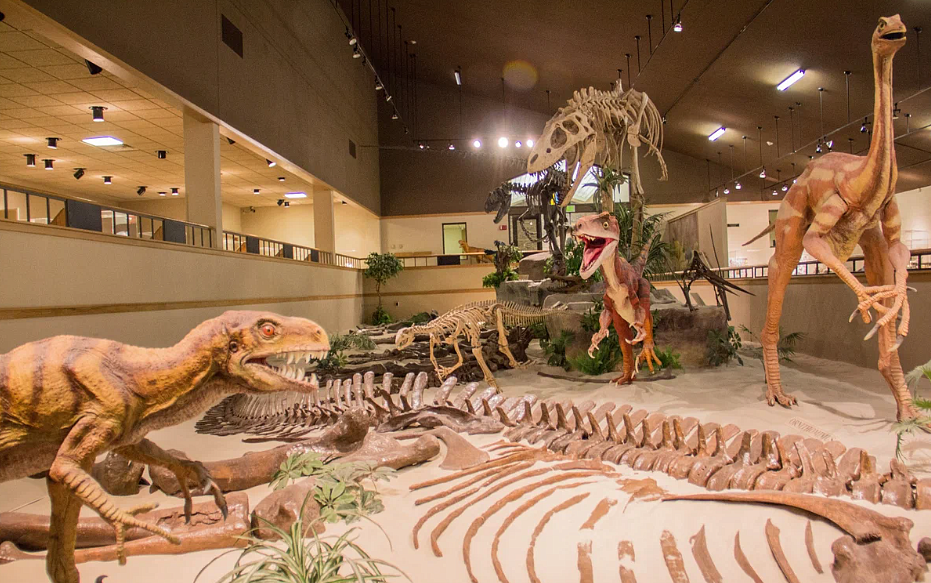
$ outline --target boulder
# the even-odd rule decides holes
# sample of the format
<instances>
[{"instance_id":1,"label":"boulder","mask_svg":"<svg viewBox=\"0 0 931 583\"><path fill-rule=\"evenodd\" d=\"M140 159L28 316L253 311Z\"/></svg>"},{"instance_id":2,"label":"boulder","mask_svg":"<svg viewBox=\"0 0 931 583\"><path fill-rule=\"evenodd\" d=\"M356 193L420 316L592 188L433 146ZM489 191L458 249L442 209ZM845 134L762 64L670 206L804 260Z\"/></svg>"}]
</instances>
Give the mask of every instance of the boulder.
<instances>
[{"instance_id":1,"label":"boulder","mask_svg":"<svg viewBox=\"0 0 931 583\"><path fill-rule=\"evenodd\" d=\"M319 534L323 532L324 526L322 522L314 523L319 518L320 510L319 504L315 501L312 494L315 484L315 478L306 478L288 486L283 489L275 491L260 501L252 512L251 523L255 536L265 540L276 540L280 538L272 529L268 528L268 522L284 531L288 531L301 513L304 527L308 529L313 528Z\"/></svg>"},{"instance_id":2,"label":"boulder","mask_svg":"<svg viewBox=\"0 0 931 583\"><path fill-rule=\"evenodd\" d=\"M547 251L526 256L519 262L518 271L522 279L534 281L540 281L546 278L545 267L546 261L550 259L551 253Z\"/></svg>"}]
</instances>

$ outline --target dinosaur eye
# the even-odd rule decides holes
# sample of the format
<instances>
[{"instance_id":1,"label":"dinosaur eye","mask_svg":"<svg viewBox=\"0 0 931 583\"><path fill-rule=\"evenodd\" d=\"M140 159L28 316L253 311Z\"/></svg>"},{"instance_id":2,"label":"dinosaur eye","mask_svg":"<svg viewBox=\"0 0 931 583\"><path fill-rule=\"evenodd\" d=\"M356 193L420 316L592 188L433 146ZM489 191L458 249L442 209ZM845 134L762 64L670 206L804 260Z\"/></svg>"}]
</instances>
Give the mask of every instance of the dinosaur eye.
<instances>
[{"instance_id":1,"label":"dinosaur eye","mask_svg":"<svg viewBox=\"0 0 931 583\"><path fill-rule=\"evenodd\" d=\"M276 335L277 329L274 324L270 323L263 323L260 328L260 333L266 338L270 338Z\"/></svg>"},{"instance_id":2,"label":"dinosaur eye","mask_svg":"<svg viewBox=\"0 0 931 583\"><path fill-rule=\"evenodd\" d=\"M885 22L882 18L878 22L878 27L879 29L883 29L884 28L886 23Z\"/></svg>"},{"instance_id":3,"label":"dinosaur eye","mask_svg":"<svg viewBox=\"0 0 931 583\"><path fill-rule=\"evenodd\" d=\"M609 223L608 221L604 221L602 224L602 226L604 229L608 229L609 227Z\"/></svg>"}]
</instances>

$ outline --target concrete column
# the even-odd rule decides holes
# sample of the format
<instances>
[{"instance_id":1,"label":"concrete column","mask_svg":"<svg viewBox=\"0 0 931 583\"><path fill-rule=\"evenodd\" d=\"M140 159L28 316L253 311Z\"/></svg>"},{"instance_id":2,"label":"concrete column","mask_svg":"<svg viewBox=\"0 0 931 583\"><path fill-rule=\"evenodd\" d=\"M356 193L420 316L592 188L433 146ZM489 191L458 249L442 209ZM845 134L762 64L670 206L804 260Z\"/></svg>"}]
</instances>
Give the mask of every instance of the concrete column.
<instances>
[{"instance_id":1,"label":"concrete column","mask_svg":"<svg viewBox=\"0 0 931 583\"><path fill-rule=\"evenodd\" d=\"M223 228L222 219L220 137L218 125L210 121L204 121L185 109L183 119L186 211L188 221L202 224L212 227L215 231L213 246L219 248L221 245Z\"/></svg>"},{"instance_id":2,"label":"concrete column","mask_svg":"<svg viewBox=\"0 0 931 583\"><path fill-rule=\"evenodd\" d=\"M335 237L334 192L329 190L315 190L313 194L314 224L314 232L315 248L322 251L335 252Z\"/></svg>"}]
</instances>

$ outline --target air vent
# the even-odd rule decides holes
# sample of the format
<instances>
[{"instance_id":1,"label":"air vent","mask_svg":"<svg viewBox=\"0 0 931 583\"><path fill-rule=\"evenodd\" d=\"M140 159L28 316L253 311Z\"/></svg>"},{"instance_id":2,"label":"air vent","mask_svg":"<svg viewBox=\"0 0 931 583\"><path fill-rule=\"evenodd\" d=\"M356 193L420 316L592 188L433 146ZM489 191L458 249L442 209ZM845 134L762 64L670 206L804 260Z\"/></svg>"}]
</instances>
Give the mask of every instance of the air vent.
<instances>
[{"instance_id":1,"label":"air vent","mask_svg":"<svg viewBox=\"0 0 931 583\"><path fill-rule=\"evenodd\" d=\"M354 158L358 157L357 156L356 145L352 140L349 140L349 154Z\"/></svg>"},{"instance_id":2,"label":"air vent","mask_svg":"<svg viewBox=\"0 0 931 583\"><path fill-rule=\"evenodd\" d=\"M243 57L243 36L242 31L233 24L225 15L221 15L221 19L222 41L235 52L238 56Z\"/></svg>"}]
</instances>

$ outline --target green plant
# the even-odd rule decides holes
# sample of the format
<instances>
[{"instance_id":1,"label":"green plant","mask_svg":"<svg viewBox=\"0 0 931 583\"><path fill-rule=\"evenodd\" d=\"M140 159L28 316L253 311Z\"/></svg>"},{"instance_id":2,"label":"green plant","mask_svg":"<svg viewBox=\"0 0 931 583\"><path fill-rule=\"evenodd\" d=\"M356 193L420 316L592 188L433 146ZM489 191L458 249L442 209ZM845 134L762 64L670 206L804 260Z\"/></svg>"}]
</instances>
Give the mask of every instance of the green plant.
<instances>
[{"instance_id":1,"label":"green plant","mask_svg":"<svg viewBox=\"0 0 931 583\"><path fill-rule=\"evenodd\" d=\"M290 482L300 478L314 475L326 462L317 452L307 452L302 454L295 454L290 456L280 465L279 469L273 476L270 486L275 490L284 489Z\"/></svg>"},{"instance_id":2,"label":"green plant","mask_svg":"<svg viewBox=\"0 0 931 583\"><path fill-rule=\"evenodd\" d=\"M436 318L435 314L425 311L414 314L404 321L409 325L417 325L426 323Z\"/></svg>"},{"instance_id":3,"label":"green plant","mask_svg":"<svg viewBox=\"0 0 931 583\"><path fill-rule=\"evenodd\" d=\"M540 344L544 351L547 357L547 363L548 365L561 367L568 371L570 366L565 354L567 346L574 339L574 333L563 329L559 337L553 338L541 339Z\"/></svg>"},{"instance_id":4,"label":"green plant","mask_svg":"<svg viewBox=\"0 0 931 583\"><path fill-rule=\"evenodd\" d=\"M388 324L392 322L392 318L385 308L380 304L379 304L373 313L372 318L372 325L379 325Z\"/></svg>"},{"instance_id":5,"label":"green plant","mask_svg":"<svg viewBox=\"0 0 931 583\"><path fill-rule=\"evenodd\" d=\"M600 329L600 317L603 310L603 301L594 301L593 307L591 308L583 314L581 322L581 328L585 331L594 334Z\"/></svg>"},{"instance_id":6,"label":"green plant","mask_svg":"<svg viewBox=\"0 0 931 583\"><path fill-rule=\"evenodd\" d=\"M725 334L717 330L709 330L707 344L707 356L709 365L714 366L727 365L732 359L736 359L738 363L742 366L744 363L738 352L742 345L741 338L733 326L729 326Z\"/></svg>"},{"instance_id":7,"label":"green plant","mask_svg":"<svg viewBox=\"0 0 931 583\"><path fill-rule=\"evenodd\" d=\"M680 353L676 352L671 348L669 348L656 350L655 352L661 363L661 369L681 369L683 368L680 362Z\"/></svg>"},{"instance_id":8,"label":"green plant","mask_svg":"<svg viewBox=\"0 0 931 583\"><path fill-rule=\"evenodd\" d=\"M527 327L530 332L532 337L542 341L542 340L549 339L549 333L545 322L539 321L531 324Z\"/></svg>"},{"instance_id":9,"label":"green plant","mask_svg":"<svg viewBox=\"0 0 931 583\"><path fill-rule=\"evenodd\" d=\"M599 199L597 203L602 212L612 212L614 205L614 196L620 185L624 183L627 178L623 173L615 171L613 168L606 166L600 166L595 173L596 178L596 182L586 184L583 186L596 188L599 195Z\"/></svg>"},{"instance_id":10,"label":"green plant","mask_svg":"<svg viewBox=\"0 0 931 583\"><path fill-rule=\"evenodd\" d=\"M907 374L905 380L912 393L912 403L922 414L916 417L893 423L892 430L897 435L896 448L896 457L901 460L904 458L902 447L906 436L912 434L917 430L927 431L931 423L931 399L920 398L917 393L918 386L923 378L931 382L931 360L923 365L918 366Z\"/></svg>"},{"instance_id":11,"label":"green plant","mask_svg":"<svg viewBox=\"0 0 931 583\"><path fill-rule=\"evenodd\" d=\"M669 270L670 245L662 240L662 227L668 212L647 216L642 220L641 233L642 240L650 245L643 273L646 278ZM617 205L613 213L619 225L619 234L618 253L629 261L635 260L643 247L634 241L636 220L634 211L627 205Z\"/></svg>"},{"instance_id":12,"label":"green plant","mask_svg":"<svg viewBox=\"0 0 931 583\"><path fill-rule=\"evenodd\" d=\"M378 308L382 307L381 287L389 280L397 276L404 268L403 263L392 253L383 253L371 252L366 259L367 267L363 274L366 277L374 280L378 297ZM376 315L379 313L379 309L375 311Z\"/></svg>"},{"instance_id":13,"label":"green plant","mask_svg":"<svg viewBox=\"0 0 931 583\"><path fill-rule=\"evenodd\" d=\"M410 581L406 574L390 563L372 557L353 540L359 528L353 528L337 537L323 537L317 534L314 523L305 525L301 517L302 512L287 531L261 518L261 528L273 531L280 538L281 542L273 542L257 538L254 530L242 538L246 544L232 569L222 576L217 583L324 583L373 582L384 583L387 579L402 576ZM195 583L210 565L228 553L224 553L208 563L195 578Z\"/></svg>"},{"instance_id":14,"label":"green plant","mask_svg":"<svg viewBox=\"0 0 931 583\"><path fill-rule=\"evenodd\" d=\"M599 375L616 370L617 366L622 362L623 356L616 335L608 335L599 345L592 357L587 352L583 352L570 359L570 363L573 368L587 375Z\"/></svg>"},{"instance_id":15,"label":"green plant","mask_svg":"<svg viewBox=\"0 0 931 583\"><path fill-rule=\"evenodd\" d=\"M566 265L566 276L572 276L579 277L583 259L584 245L573 238L569 238L566 242L564 250L564 257ZM597 270L588 280L594 282L602 281L601 271ZM545 272L549 273L552 266L552 262L550 257L545 264Z\"/></svg>"},{"instance_id":16,"label":"green plant","mask_svg":"<svg viewBox=\"0 0 931 583\"><path fill-rule=\"evenodd\" d=\"M495 271L484 276L482 281L483 287L492 288L498 288L503 281L513 281L519 279L519 273L509 266L502 271Z\"/></svg>"},{"instance_id":17,"label":"green plant","mask_svg":"<svg viewBox=\"0 0 931 583\"><path fill-rule=\"evenodd\" d=\"M777 343L777 352L779 361L792 362L792 358L796 353L797 344L806 337L806 333L802 332L793 332L788 334L784 334L780 326L779 333L780 337ZM740 325L740 330L742 333L748 335L750 339L755 342L760 342L760 338L744 325ZM754 352L756 357L763 361L762 349L755 349Z\"/></svg>"},{"instance_id":18,"label":"green plant","mask_svg":"<svg viewBox=\"0 0 931 583\"><path fill-rule=\"evenodd\" d=\"M345 335L335 334L329 335L330 345L330 350L324 358L310 361L317 363L320 370L327 372L339 372L348 362L348 357L343 353L347 350L353 349L364 350L374 350L376 346L374 342L369 337L361 334L351 332Z\"/></svg>"}]
</instances>

